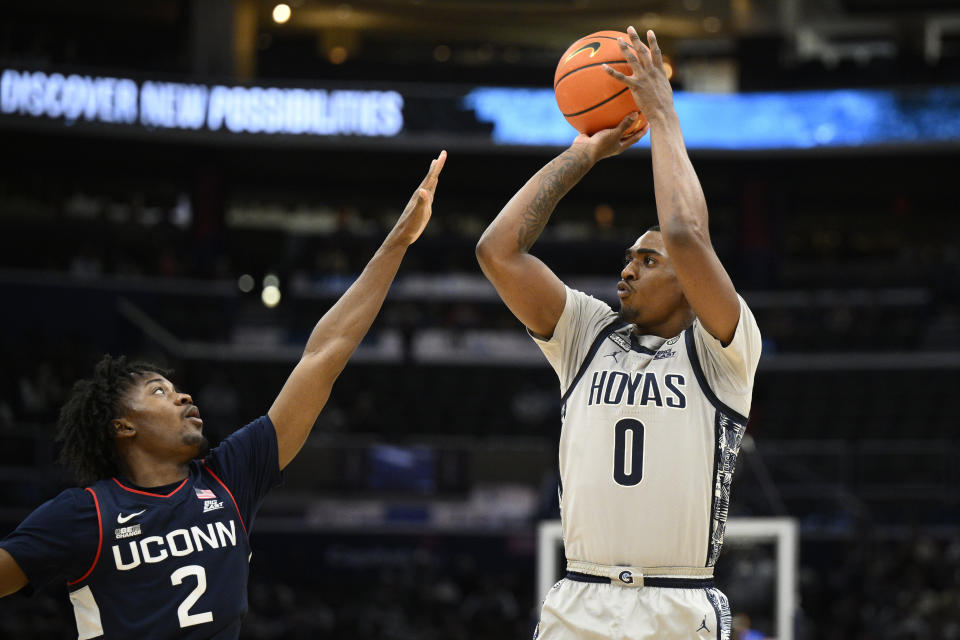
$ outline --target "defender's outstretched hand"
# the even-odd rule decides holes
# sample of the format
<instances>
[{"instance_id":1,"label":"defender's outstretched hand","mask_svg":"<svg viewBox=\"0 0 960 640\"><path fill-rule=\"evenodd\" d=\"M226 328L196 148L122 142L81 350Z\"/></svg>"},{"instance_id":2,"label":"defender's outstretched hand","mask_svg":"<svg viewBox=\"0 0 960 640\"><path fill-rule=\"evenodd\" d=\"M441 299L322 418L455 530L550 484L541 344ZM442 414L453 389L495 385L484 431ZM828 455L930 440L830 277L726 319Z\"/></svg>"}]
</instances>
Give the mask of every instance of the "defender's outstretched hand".
<instances>
[{"instance_id":1,"label":"defender's outstretched hand","mask_svg":"<svg viewBox=\"0 0 960 640\"><path fill-rule=\"evenodd\" d=\"M290 375L268 412L277 434L279 465L281 470L296 456L328 399L334 383L377 316L408 247L421 235L431 216L433 198L439 175L446 158L446 152L442 150L438 157L432 161L428 173L415 191L392 229L359 276L335 304L322 317L312 331L300 360Z\"/></svg>"},{"instance_id":2,"label":"defender's outstretched hand","mask_svg":"<svg viewBox=\"0 0 960 640\"><path fill-rule=\"evenodd\" d=\"M632 71L632 75L626 75L604 64L603 68L610 75L627 86L630 90L640 112L650 121L665 113L673 110L673 92L665 71L662 54L653 31L647 30L648 45L642 42L634 27L630 26L627 30L632 46L618 39L620 48Z\"/></svg>"},{"instance_id":3,"label":"defender's outstretched hand","mask_svg":"<svg viewBox=\"0 0 960 640\"><path fill-rule=\"evenodd\" d=\"M446 151L441 151L437 158L432 161L425 177L410 199L390 234L405 245L409 245L417 240L426 226L432 214L432 203L438 180L439 175L444 165L446 157Z\"/></svg>"},{"instance_id":4,"label":"defender's outstretched hand","mask_svg":"<svg viewBox=\"0 0 960 640\"><path fill-rule=\"evenodd\" d=\"M649 130L649 123L645 123L640 129L625 137L624 135L636 121L637 114L633 113L626 116L616 127L599 131L593 135L579 134L575 139L572 146L582 148L586 150L593 162L619 154L640 140Z\"/></svg>"}]
</instances>

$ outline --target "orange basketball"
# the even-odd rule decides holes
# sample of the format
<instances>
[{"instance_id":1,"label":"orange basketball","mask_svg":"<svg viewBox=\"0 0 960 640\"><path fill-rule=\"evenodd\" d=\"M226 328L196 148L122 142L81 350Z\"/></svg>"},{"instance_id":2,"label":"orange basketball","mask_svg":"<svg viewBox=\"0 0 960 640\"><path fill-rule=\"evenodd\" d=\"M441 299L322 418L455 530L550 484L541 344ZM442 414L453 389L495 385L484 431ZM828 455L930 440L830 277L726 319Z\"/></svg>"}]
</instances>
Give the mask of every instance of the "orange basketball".
<instances>
[{"instance_id":1,"label":"orange basketball","mask_svg":"<svg viewBox=\"0 0 960 640\"><path fill-rule=\"evenodd\" d=\"M618 37L629 43L628 33L615 31L600 31L578 39L562 55L556 69L554 81L555 96L561 112L570 124L580 132L590 135L604 129L616 127L627 114L638 111L629 88L609 75L602 67L604 63L626 75L632 75L632 70L624 58L617 42ZM637 121L625 134L630 134L644 125L646 121L641 114Z\"/></svg>"}]
</instances>

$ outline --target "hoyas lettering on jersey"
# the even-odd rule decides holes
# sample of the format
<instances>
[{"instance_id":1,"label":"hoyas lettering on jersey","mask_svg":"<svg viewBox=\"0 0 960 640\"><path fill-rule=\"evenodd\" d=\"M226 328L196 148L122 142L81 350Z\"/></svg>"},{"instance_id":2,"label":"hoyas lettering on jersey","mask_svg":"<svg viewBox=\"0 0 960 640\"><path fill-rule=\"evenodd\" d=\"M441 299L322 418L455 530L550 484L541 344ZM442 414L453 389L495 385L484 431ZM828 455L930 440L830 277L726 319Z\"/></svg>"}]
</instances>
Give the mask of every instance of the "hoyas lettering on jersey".
<instances>
[{"instance_id":1,"label":"hoyas lettering on jersey","mask_svg":"<svg viewBox=\"0 0 960 640\"><path fill-rule=\"evenodd\" d=\"M635 372L631 374L622 371L605 370L593 372L588 405L601 404L616 405L624 402L629 405L666 407L683 410L688 405L682 389L685 385L684 375L678 374L666 374L661 382L656 372Z\"/></svg>"},{"instance_id":2,"label":"hoyas lettering on jersey","mask_svg":"<svg viewBox=\"0 0 960 640\"><path fill-rule=\"evenodd\" d=\"M205 550L205 546L211 549L216 549L237 546L237 534L234 519L226 523L221 521L207 524L205 529L198 526L192 526L188 529L178 529L170 532L163 536L149 536L139 540L133 540L127 545L113 545L112 549L116 568L121 571L131 570L139 566L144 562L150 564L159 563L171 556L180 557Z\"/></svg>"}]
</instances>

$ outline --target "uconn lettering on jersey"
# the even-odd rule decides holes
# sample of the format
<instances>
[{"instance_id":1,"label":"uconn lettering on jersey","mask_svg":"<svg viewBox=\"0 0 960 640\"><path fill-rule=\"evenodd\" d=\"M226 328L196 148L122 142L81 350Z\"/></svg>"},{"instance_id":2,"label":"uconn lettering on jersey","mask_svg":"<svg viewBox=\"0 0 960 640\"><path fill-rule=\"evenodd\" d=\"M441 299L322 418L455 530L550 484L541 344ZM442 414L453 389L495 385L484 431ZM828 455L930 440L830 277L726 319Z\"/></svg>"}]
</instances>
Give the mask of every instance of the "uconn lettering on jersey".
<instances>
[{"instance_id":1,"label":"uconn lettering on jersey","mask_svg":"<svg viewBox=\"0 0 960 640\"><path fill-rule=\"evenodd\" d=\"M602 404L613 405L624 403L629 405L666 407L677 409L685 409L687 402L683 390L685 386L685 377L680 374L665 374L661 380L659 375L654 371L629 373L615 370L594 371L591 383L588 405Z\"/></svg>"},{"instance_id":2,"label":"uconn lettering on jersey","mask_svg":"<svg viewBox=\"0 0 960 640\"><path fill-rule=\"evenodd\" d=\"M207 549L218 549L237 546L236 524L232 519L227 522L219 521L207 524L205 529L198 526L192 526L188 529L178 529L170 532L163 536L150 536L121 545L113 545L112 549L116 568L121 571L131 570L145 563L150 564L163 562L169 557L181 557Z\"/></svg>"}]
</instances>

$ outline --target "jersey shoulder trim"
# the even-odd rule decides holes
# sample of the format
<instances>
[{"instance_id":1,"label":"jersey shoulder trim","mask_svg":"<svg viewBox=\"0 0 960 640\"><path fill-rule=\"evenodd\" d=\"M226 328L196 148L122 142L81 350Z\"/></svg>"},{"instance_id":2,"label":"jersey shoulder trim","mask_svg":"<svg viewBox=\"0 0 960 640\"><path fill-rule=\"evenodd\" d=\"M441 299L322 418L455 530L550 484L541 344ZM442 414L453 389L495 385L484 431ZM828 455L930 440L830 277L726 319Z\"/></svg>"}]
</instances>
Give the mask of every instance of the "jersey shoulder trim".
<instances>
[{"instance_id":1,"label":"jersey shoulder trim","mask_svg":"<svg viewBox=\"0 0 960 640\"><path fill-rule=\"evenodd\" d=\"M225 489L233 503L245 533L249 539L249 534L247 531L244 520L237 503L232 493L225 483L216 475L205 461L201 463L205 470Z\"/></svg>"},{"instance_id":2,"label":"jersey shoulder trim","mask_svg":"<svg viewBox=\"0 0 960 640\"><path fill-rule=\"evenodd\" d=\"M84 489L89 492L93 498L94 503L97 515L98 529L98 542L97 551L92 564L85 574L79 578L73 581L67 582L67 586L72 586L83 581L91 574L98 563L102 548L103 540L103 531L101 511L98 499L93 489L89 487Z\"/></svg>"},{"instance_id":3,"label":"jersey shoulder trim","mask_svg":"<svg viewBox=\"0 0 960 640\"><path fill-rule=\"evenodd\" d=\"M703 393L715 408L729 416L734 420L741 421L745 425L748 418L723 403L709 386L700 361L696 347L696 343L693 332L692 326L684 330L686 347L695 376Z\"/></svg>"},{"instance_id":4,"label":"jersey shoulder trim","mask_svg":"<svg viewBox=\"0 0 960 640\"><path fill-rule=\"evenodd\" d=\"M618 318L603 328L593 342L576 375L567 389L561 398L561 406L566 402L590 364L604 340L611 334L621 328L630 324L623 321Z\"/></svg>"}]
</instances>

